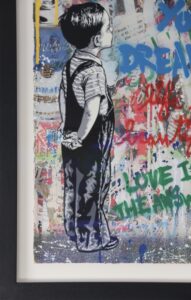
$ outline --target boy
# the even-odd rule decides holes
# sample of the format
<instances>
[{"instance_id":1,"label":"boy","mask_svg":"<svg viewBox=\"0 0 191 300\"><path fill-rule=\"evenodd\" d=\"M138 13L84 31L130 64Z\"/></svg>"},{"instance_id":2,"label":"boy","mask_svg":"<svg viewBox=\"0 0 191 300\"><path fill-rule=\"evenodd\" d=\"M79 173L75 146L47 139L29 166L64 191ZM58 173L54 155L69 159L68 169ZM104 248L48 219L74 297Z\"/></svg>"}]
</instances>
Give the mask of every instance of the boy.
<instances>
[{"instance_id":1,"label":"boy","mask_svg":"<svg viewBox=\"0 0 191 300\"><path fill-rule=\"evenodd\" d=\"M110 157L114 128L114 111L112 101L107 90L105 74L100 59L97 57L102 49L111 47L112 39L112 31L109 17L105 9L100 5L96 3L86 3L84 4L71 6L66 13L61 16L60 21L61 30L66 40L76 47L76 51L63 69L60 91L60 107L62 122L60 129L63 133L62 151L64 174L64 220L66 233L72 241L75 241L78 251L87 252L112 249L118 245L118 239L110 235L107 221L103 209L104 201L109 190L111 166Z\"/></svg>"}]
</instances>

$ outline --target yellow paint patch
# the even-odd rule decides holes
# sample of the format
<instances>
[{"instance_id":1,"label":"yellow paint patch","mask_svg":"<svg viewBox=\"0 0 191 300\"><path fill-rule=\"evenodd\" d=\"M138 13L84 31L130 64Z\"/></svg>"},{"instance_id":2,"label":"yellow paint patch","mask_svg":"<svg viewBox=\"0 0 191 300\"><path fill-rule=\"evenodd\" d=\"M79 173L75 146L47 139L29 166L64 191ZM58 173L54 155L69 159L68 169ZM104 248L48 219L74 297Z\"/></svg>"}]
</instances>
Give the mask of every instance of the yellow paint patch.
<instances>
[{"instance_id":1,"label":"yellow paint patch","mask_svg":"<svg viewBox=\"0 0 191 300\"><path fill-rule=\"evenodd\" d=\"M35 5L35 24L36 40L36 64L39 64L40 58L40 12L41 0L36 0Z\"/></svg>"},{"instance_id":2,"label":"yellow paint patch","mask_svg":"<svg viewBox=\"0 0 191 300\"><path fill-rule=\"evenodd\" d=\"M58 15L59 11L58 13L59 0L55 0L55 10L54 21L54 25L57 26L58 24Z\"/></svg>"}]
</instances>

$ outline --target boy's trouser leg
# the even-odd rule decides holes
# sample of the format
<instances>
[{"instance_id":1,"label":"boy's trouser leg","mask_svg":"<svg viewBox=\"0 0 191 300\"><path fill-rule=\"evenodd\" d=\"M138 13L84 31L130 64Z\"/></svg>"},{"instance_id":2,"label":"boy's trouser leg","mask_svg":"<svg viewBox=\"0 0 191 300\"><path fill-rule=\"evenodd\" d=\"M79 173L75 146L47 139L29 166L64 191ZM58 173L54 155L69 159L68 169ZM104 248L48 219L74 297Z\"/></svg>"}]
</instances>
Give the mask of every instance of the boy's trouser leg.
<instances>
[{"instance_id":1,"label":"boy's trouser leg","mask_svg":"<svg viewBox=\"0 0 191 300\"><path fill-rule=\"evenodd\" d=\"M111 161L110 156L108 159L104 160L102 166L103 164L103 171L102 171L104 175L102 178L102 182L101 195L101 205L104 205L104 202L108 194L110 186L111 178Z\"/></svg>"},{"instance_id":2,"label":"boy's trouser leg","mask_svg":"<svg viewBox=\"0 0 191 300\"><path fill-rule=\"evenodd\" d=\"M102 159L99 153L95 153L87 151L85 156L85 149L83 155L84 156L80 156L76 173L76 191L78 191L76 205L76 226L77 244L78 250L85 251L92 251L102 249L110 240L110 235L107 222L103 210L101 203L102 198L102 194L101 190L102 186L102 178L104 175L101 170L102 164Z\"/></svg>"},{"instance_id":3,"label":"boy's trouser leg","mask_svg":"<svg viewBox=\"0 0 191 300\"><path fill-rule=\"evenodd\" d=\"M63 159L64 177L64 222L66 233L66 234L72 238L75 238L75 191L76 175L75 164L73 160L69 157L66 156L68 155L63 155Z\"/></svg>"},{"instance_id":4,"label":"boy's trouser leg","mask_svg":"<svg viewBox=\"0 0 191 300\"><path fill-rule=\"evenodd\" d=\"M110 121L110 117L106 122L102 123L102 132L103 136L102 147L103 147L102 152L102 174L103 172L104 176L102 176L101 189L101 205L103 206L107 195L108 195L111 179L111 154L110 154L113 137L114 125L113 126L114 122L112 116Z\"/></svg>"}]
</instances>

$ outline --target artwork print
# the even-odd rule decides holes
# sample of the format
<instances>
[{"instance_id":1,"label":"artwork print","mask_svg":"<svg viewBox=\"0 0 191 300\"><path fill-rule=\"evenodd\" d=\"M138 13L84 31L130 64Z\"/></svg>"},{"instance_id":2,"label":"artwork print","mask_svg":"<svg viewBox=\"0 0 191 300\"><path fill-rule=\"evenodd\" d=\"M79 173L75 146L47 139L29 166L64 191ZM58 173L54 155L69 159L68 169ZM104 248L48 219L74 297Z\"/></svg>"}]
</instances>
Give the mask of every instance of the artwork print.
<instances>
[{"instance_id":1,"label":"artwork print","mask_svg":"<svg viewBox=\"0 0 191 300\"><path fill-rule=\"evenodd\" d=\"M33 99L34 149L34 247L33 251L35 263L139 263L190 263L191 257L191 21L191 0L102 0L98 1L72 0L33 0L34 45L33 68L34 95Z\"/></svg>"}]
</instances>

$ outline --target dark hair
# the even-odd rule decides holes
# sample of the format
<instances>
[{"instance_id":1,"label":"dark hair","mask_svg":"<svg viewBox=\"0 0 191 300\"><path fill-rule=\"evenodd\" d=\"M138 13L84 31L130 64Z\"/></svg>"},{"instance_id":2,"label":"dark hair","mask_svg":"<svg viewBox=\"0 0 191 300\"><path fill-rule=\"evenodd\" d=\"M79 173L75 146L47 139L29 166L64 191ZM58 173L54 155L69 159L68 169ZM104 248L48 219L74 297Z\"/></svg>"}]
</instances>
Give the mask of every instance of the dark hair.
<instances>
[{"instance_id":1,"label":"dark hair","mask_svg":"<svg viewBox=\"0 0 191 300\"><path fill-rule=\"evenodd\" d=\"M103 24L102 20L104 11L104 9L100 4L96 3L84 3L86 4L75 5L71 6L60 18L59 23L63 34L66 40L77 48L80 49L88 46L90 42L91 38L99 33L101 29Z\"/></svg>"}]
</instances>

